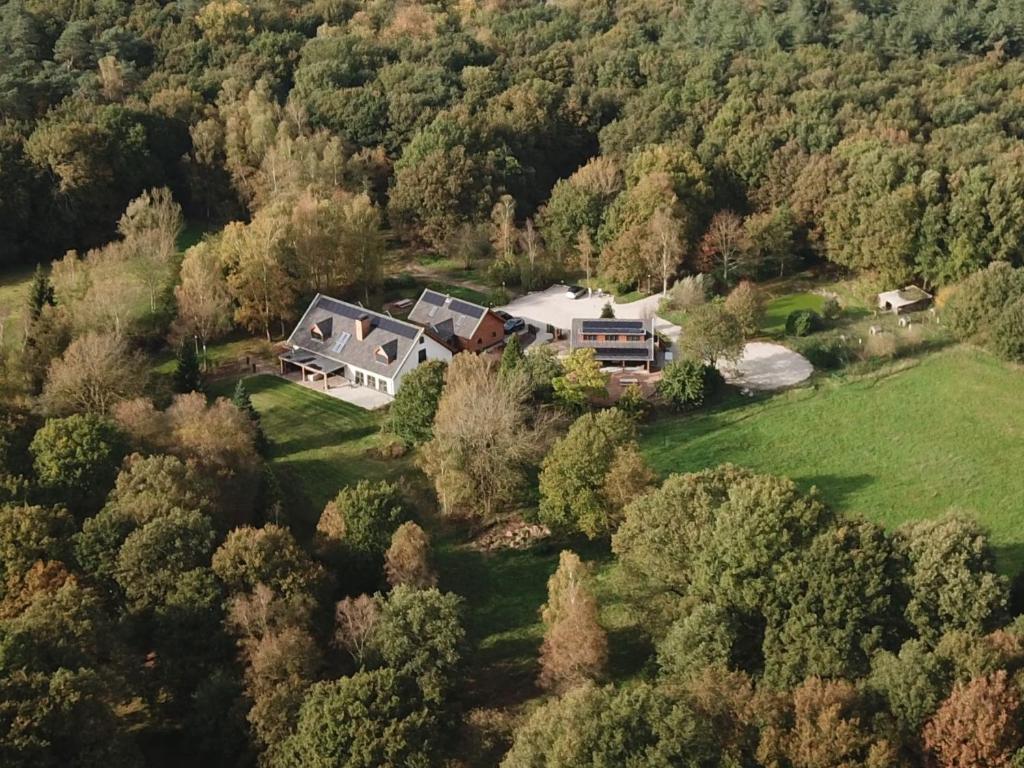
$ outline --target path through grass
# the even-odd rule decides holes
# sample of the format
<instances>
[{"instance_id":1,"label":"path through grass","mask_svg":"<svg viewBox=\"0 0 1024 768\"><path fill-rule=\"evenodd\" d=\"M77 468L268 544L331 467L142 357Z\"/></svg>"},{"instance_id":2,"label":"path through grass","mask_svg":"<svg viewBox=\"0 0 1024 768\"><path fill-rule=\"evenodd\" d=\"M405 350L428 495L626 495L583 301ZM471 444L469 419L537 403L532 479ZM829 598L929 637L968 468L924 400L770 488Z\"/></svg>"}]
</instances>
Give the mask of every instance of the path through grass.
<instances>
[{"instance_id":1,"label":"path through grass","mask_svg":"<svg viewBox=\"0 0 1024 768\"><path fill-rule=\"evenodd\" d=\"M691 471L728 462L793 478L803 486L818 485L825 499L839 510L874 520L888 527L958 509L978 519L990 532L1003 572L1018 572L1024 564L1024 472L1024 373L979 352L958 347L928 357L909 369L856 381L825 384L703 414L663 419L646 429L641 442L653 466L662 473Z\"/></svg>"}]
</instances>

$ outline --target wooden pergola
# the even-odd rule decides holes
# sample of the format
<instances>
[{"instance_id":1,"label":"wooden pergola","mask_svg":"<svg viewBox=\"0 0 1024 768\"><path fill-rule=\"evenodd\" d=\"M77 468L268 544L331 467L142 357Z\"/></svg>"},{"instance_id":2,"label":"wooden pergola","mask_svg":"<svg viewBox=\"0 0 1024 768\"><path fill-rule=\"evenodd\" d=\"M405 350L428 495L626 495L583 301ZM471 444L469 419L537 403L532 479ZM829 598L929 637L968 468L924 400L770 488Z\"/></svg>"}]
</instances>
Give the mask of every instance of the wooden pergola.
<instances>
[{"instance_id":1,"label":"wooden pergola","mask_svg":"<svg viewBox=\"0 0 1024 768\"><path fill-rule=\"evenodd\" d=\"M345 364L302 350L293 350L279 356L282 374L287 374L288 366L292 366L300 370L302 377L302 381L315 381L318 376L322 377L324 391L329 389L328 381L330 376L345 368Z\"/></svg>"}]
</instances>

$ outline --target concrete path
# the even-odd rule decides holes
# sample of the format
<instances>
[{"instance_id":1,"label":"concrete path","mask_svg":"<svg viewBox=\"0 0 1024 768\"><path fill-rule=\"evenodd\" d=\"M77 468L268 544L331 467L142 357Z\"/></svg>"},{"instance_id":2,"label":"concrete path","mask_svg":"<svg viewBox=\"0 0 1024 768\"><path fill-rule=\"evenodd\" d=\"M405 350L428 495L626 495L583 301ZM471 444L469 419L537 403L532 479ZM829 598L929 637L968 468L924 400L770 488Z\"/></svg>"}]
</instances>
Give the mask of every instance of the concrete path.
<instances>
[{"instance_id":1,"label":"concrete path","mask_svg":"<svg viewBox=\"0 0 1024 768\"><path fill-rule=\"evenodd\" d=\"M643 319L654 318L654 329L674 341L678 339L681 328L655 315L661 296L655 295L629 303L617 304L612 296L586 296L576 299L566 298L566 285L555 285L543 291L534 292L518 298L500 308L516 317L520 317L539 326L549 325L568 330L573 318L599 318L604 304L611 302L617 319Z\"/></svg>"},{"instance_id":2,"label":"concrete path","mask_svg":"<svg viewBox=\"0 0 1024 768\"><path fill-rule=\"evenodd\" d=\"M741 358L737 363L719 362L718 367L728 383L752 390L767 391L780 389L795 385L809 378L814 370L810 362L801 355L781 345L763 342L751 342L746 345Z\"/></svg>"}]
</instances>

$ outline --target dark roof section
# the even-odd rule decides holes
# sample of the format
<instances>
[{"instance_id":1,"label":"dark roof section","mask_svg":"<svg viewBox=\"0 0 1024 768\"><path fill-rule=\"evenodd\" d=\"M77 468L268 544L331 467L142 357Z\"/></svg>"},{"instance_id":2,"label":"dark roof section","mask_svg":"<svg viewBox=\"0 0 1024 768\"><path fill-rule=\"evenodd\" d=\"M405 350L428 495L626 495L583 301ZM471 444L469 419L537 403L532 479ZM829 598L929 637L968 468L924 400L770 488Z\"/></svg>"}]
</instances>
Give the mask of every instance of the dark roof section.
<instances>
[{"instance_id":1,"label":"dark roof section","mask_svg":"<svg viewBox=\"0 0 1024 768\"><path fill-rule=\"evenodd\" d=\"M312 355L317 365L323 370L323 363L316 358L331 362L334 371L346 364L376 375L393 378L424 331L413 325L356 305L318 294L313 300L286 342L294 349L280 357L286 362L298 362L303 355ZM331 324L333 335L322 340L311 333L314 326L324 327L327 322ZM359 317L369 318L369 329L360 341L357 328ZM376 350L384 350L382 356Z\"/></svg>"},{"instance_id":2,"label":"dark roof section","mask_svg":"<svg viewBox=\"0 0 1024 768\"><path fill-rule=\"evenodd\" d=\"M426 288L408 316L409 320L425 327L430 328L439 336L446 338L458 337L464 339L471 339L479 326L482 319L488 311L486 307L451 297ZM452 327L448 329L449 322Z\"/></svg>"},{"instance_id":3,"label":"dark roof section","mask_svg":"<svg viewBox=\"0 0 1024 768\"><path fill-rule=\"evenodd\" d=\"M415 338L420 330L413 325L359 306L321 295L319 299L319 306L336 315L354 320L365 314L370 317L374 325L396 335L410 339Z\"/></svg>"},{"instance_id":4,"label":"dark roof section","mask_svg":"<svg viewBox=\"0 0 1024 768\"><path fill-rule=\"evenodd\" d=\"M617 347L595 347L595 355L600 360L609 360L632 359L643 360L650 359L649 349L643 348Z\"/></svg>"},{"instance_id":5,"label":"dark roof section","mask_svg":"<svg viewBox=\"0 0 1024 768\"><path fill-rule=\"evenodd\" d=\"M580 321L582 333L631 333L638 334L643 333L647 330L644 321L640 320L630 320L610 318L606 319L586 319Z\"/></svg>"}]
</instances>

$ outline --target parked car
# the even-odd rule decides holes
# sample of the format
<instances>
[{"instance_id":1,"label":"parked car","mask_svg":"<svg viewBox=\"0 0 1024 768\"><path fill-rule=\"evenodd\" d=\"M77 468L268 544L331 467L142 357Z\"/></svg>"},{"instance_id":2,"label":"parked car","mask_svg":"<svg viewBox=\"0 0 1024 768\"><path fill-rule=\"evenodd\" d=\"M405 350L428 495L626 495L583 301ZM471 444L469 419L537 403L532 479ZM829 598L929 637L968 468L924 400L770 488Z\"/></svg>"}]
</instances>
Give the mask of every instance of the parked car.
<instances>
[{"instance_id":1,"label":"parked car","mask_svg":"<svg viewBox=\"0 0 1024 768\"><path fill-rule=\"evenodd\" d=\"M525 322L522 318L510 317L504 324L504 330L506 334L513 334L525 330L526 326Z\"/></svg>"},{"instance_id":2,"label":"parked car","mask_svg":"<svg viewBox=\"0 0 1024 768\"><path fill-rule=\"evenodd\" d=\"M565 294L566 298L573 299L578 299L586 294L586 288L576 285L568 286Z\"/></svg>"},{"instance_id":3,"label":"parked car","mask_svg":"<svg viewBox=\"0 0 1024 768\"><path fill-rule=\"evenodd\" d=\"M494 313L504 321L507 321L513 318L511 314L503 310L494 310Z\"/></svg>"}]
</instances>

